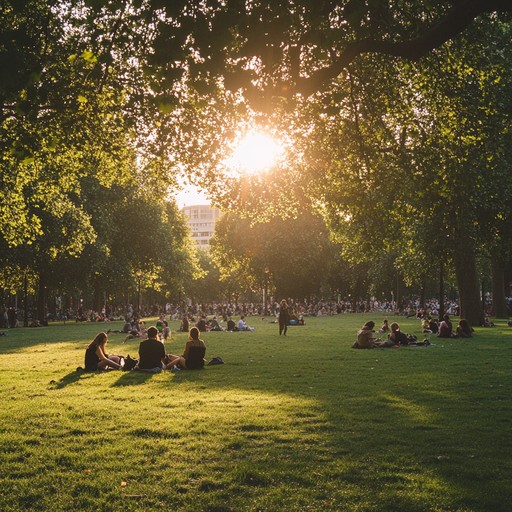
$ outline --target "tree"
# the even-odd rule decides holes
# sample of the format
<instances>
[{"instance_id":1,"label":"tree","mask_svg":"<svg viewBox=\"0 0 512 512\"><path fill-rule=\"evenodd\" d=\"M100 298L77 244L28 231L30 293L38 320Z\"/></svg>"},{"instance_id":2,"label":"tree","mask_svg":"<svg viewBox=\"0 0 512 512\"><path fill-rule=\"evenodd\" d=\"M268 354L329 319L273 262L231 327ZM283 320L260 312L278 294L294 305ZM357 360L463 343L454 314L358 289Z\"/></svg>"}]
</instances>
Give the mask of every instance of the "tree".
<instances>
[{"instance_id":1,"label":"tree","mask_svg":"<svg viewBox=\"0 0 512 512\"><path fill-rule=\"evenodd\" d=\"M292 2L281 0L262 0L254 2L177 2L163 8L167 17L160 20L154 46L155 53L150 62L161 73L177 76L185 71L192 84L203 89L208 86L214 89L216 78L222 77L225 87L234 91L242 88L259 108L268 107L269 98L297 93L306 96L323 91L361 55L373 53L413 60L417 60L460 34L483 14L510 13L512 9L508 0L460 0L429 2L399 2L392 5L386 0L362 2L356 0L315 2L306 0ZM151 4L154 9L162 9L162 2L156 1Z\"/></svg>"},{"instance_id":2,"label":"tree","mask_svg":"<svg viewBox=\"0 0 512 512\"><path fill-rule=\"evenodd\" d=\"M307 212L303 212L299 219L286 219L274 218L266 223L253 223L236 215L227 213L219 220L214 238L211 243L213 257L221 269L231 275L235 272L243 270L246 282L251 283L254 290L265 290L267 296L272 292L275 296L302 299L319 293L322 284L328 280L324 271L332 254L327 230L323 221Z\"/></svg>"},{"instance_id":3,"label":"tree","mask_svg":"<svg viewBox=\"0 0 512 512\"><path fill-rule=\"evenodd\" d=\"M371 257L362 242L400 238L405 242L398 265L406 269L411 278L422 279L418 270L422 268L425 275L440 267L453 262L457 274L463 314L476 325L482 318L475 256L489 238L478 227L489 212L493 219L504 215L496 210L486 212L480 196L481 190L490 191L489 182L498 183L505 177L497 171L496 155L502 155L508 144L508 131L498 128L509 125L507 107L497 100L503 89L497 85L508 69L505 59L510 24L494 16L483 16L453 42L415 64L405 65L402 61L384 56L361 56L347 67L343 75L309 99L295 96L272 104L274 111L264 119L267 125L275 124L275 131L292 132L295 166L271 171L265 176L251 179L243 177L231 186L230 193L213 194L221 204L254 214L270 207L298 211L300 206L309 205L322 210L329 220L332 232L342 237L343 250L353 258ZM251 13L259 20L266 49L274 41L277 58L269 60L250 45L251 37L242 31L240 45L234 49L226 46L224 54L241 66L251 58L259 64L242 69L260 89L275 93L277 80L295 84L287 55L290 45L282 41L283 32L293 41L289 31L275 29L281 23L307 35L310 28L306 22L302 31L297 26L298 20L310 19L314 8L293 11L281 3L273 18L259 2ZM330 41L320 29L313 31L317 53L303 52L298 60L306 80L329 59ZM349 23L338 30L346 36L349 32L357 39L367 31L384 36L384 24L368 11L354 30ZM384 18L400 37L417 29L417 25L407 23L404 11L396 10ZM230 134L225 121L218 131L202 130L209 145L221 146ZM435 9L427 12L425 5L416 4L414 14L439 16L447 4L437 3ZM426 256L412 265L406 256L423 252ZM229 88L232 67L220 67ZM216 73L212 63L205 58L205 66L212 65L211 75L196 73L206 81ZM204 174L208 180L218 162L213 159ZM221 110L225 100L217 85L220 101L217 105ZM432 229L412 229L422 224L432 224ZM206 126L212 118L210 113L204 118ZM482 178L483 168L490 179ZM240 48L248 53L244 56L238 53ZM275 71L275 81L269 71Z\"/></svg>"}]
</instances>

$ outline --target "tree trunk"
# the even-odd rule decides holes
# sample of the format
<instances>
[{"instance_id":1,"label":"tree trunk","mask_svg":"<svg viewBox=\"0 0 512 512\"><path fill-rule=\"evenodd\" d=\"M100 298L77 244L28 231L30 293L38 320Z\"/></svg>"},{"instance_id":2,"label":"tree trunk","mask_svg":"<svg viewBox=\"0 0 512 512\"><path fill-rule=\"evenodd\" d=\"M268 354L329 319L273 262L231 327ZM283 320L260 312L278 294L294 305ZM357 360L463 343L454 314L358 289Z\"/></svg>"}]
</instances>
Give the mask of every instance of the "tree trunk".
<instances>
[{"instance_id":1,"label":"tree trunk","mask_svg":"<svg viewBox=\"0 0 512 512\"><path fill-rule=\"evenodd\" d=\"M444 286L444 261L445 260L441 259L439 265L439 303L438 318L440 323L443 319L444 313L444 293L445 295ZM443 256L440 257L443 258Z\"/></svg>"},{"instance_id":2,"label":"tree trunk","mask_svg":"<svg viewBox=\"0 0 512 512\"><path fill-rule=\"evenodd\" d=\"M24 272L23 285L23 298L24 318L23 323L24 327L28 327L29 326L28 315L28 284L27 271L25 268Z\"/></svg>"},{"instance_id":3,"label":"tree trunk","mask_svg":"<svg viewBox=\"0 0 512 512\"><path fill-rule=\"evenodd\" d=\"M492 268L492 293L493 315L498 318L507 318L507 310L505 298L505 266L501 259L493 256L491 260Z\"/></svg>"},{"instance_id":4,"label":"tree trunk","mask_svg":"<svg viewBox=\"0 0 512 512\"><path fill-rule=\"evenodd\" d=\"M420 300L420 306L423 310L425 309L426 299L426 276L423 276L421 281Z\"/></svg>"},{"instance_id":5,"label":"tree trunk","mask_svg":"<svg viewBox=\"0 0 512 512\"><path fill-rule=\"evenodd\" d=\"M47 287L47 274L42 270L39 274L39 283L37 297L37 317L39 321L42 325L46 325L47 320L46 315L47 296L48 292Z\"/></svg>"},{"instance_id":6,"label":"tree trunk","mask_svg":"<svg viewBox=\"0 0 512 512\"><path fill-rule=\"evenodd\" d=\"M460 301L460 317L466 319L473 326L483 325L484 315L480 297L480 290L474 250L470 243L463 243L460 239L454 254L454 259L455 269Z\"/></svg>"}]
</instances>

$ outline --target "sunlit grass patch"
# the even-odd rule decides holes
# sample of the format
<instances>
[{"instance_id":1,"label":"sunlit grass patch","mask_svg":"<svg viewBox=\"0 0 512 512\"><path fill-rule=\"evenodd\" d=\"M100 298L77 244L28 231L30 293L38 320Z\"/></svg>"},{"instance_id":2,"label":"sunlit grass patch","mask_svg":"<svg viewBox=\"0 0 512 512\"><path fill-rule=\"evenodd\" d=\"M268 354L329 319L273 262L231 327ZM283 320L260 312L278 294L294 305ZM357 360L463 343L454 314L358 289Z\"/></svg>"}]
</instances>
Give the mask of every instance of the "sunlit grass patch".
<instances>
[{"instance_id":1,"label":"sunlit grass patch","mask_svg":"<svg viewBox=\"0 0 512 512\"><path fill-rule=\"evenodd\" d=\"M192 372L149 374L130 372L81 373L74 370L83 363L84 348L97 331L106 326L85 324L9 331L9 343L0 347L0 480L0 505L3 510L143 510L228 511L285 510L444 511L507 510L512 494L510 479L512 464L507 454L512 450L511 349L506 328L479 330L473 340L447 340L424 349L356 351L350 348L356 330L369 316L342 315L332 318L309 318L305 327L290 329L288 338L278 337L277 326L261 320L254 333L206 333L207 356L221 355L227 364ZM123 335L113 334L108 345L112 352L137 354L138 340L125 343ZM175 333L167 349L181 351L187 335ZM415 318L400 322L408 333L418 328Z\"/></svg>"}]
</instances>

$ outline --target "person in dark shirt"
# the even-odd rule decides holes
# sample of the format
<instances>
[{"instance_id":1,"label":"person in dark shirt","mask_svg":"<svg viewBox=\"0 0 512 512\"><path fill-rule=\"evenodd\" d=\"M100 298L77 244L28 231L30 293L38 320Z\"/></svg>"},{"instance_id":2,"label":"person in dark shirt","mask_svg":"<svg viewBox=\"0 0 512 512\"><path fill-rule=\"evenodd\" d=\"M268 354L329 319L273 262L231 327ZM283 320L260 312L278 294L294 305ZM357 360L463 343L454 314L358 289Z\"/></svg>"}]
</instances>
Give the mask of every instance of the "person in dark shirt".
<instances>
[{"instance_id":1,"label":"person in dark shirt","mask_svg":"<svg viewBox=\"0 0 512 512\"><path fill-rule=\"evenodd\" d=\"M202 315L196 324L197 329L201 332L206 332L207 330L207 326L205 318Z\"/></svg>"},{"instance_id":2,"label":"person in dark shirt","mask_svg":"<svg viewBox=\"0 0 512 512\"><path fill-rule=\"evenodd\" d=\"M278 320L279 326L279 335L284 334L285 337L287 334L287 328L290 323L290 315L288 305L286 300L282 298L280 305Z\"/></svg>"},{"instance_id":3,"label":"person in dark shirt","mask_svg":"<svg viewBox=\"0 0 512 512\"><path fill-rule=\"evenodd\" d=\"M108 340L108 335L104 332L100 332L89 345L86 350L85 357L85 371L92 371L108 369L122 369L122 358L118 355L108 355L106 352L106 347Z\"/></svg>"},{"instance_id":4,"label":"person in dark shirt","mask_svg":"<svg viewBox=\"0 0 512 512\"><path fill-rule=\"evenodd\" d=\"M409 340L407 334L402 332L398 323L394 322L390 325L391 331L389 338L395 345L409 345Z\"/></svg>"},{"instance_id":5,"label":"person in dark shirt","mask_svg":"<svg viewBox=\"0 0 512 512\"><path fill-rule=\"evenodd\" d=\"M189 332L189 321L187 315L184 315L182 318L179 331L182 332Z\"/></svg>"},{"instance_id":6,"label":"person in dark shirt","mask_svg":"<svg viewBox=\"0 0 512 512\"><path fill-rule=\"evenodd\" d=\"M235 330L235 323L230 317L227 323L227 327L226 329L229 333L230 332Z\"/></svg>"},{"instance_id":7,"label":"person in dark shirt","mask_svg":"<svg viewBox=\"0 0 512 512\"><path fill-rule=\"evenodd\" d=\"M209 322L209 330L212 331L221 331L223 330L221 326L219 324L215 316Z\"/></svg>"},{"instance_id":8,"label":"person in dark shirt","mask_svg":"<svg viewBox=\"0 0 512 512\"><path fill-rule=\"evenodd\" d=\"M142 341L139 346L139 362L136 369L144 369L163 368L164 366L163 361L166 355L164 345L161 341L158 340L158 332L157 328L152 326L147 331L148 338Z\"/></svg>"},{"instance_id":9,"label":"person in dark shirt","mask_svg":"<svg viewBox=\"0 0 512 512\"><path fill-rule=\"evenodd\" d=\"M184 352L182 356L169 354L167 358L171 361L167 365L167 369L170 369L174 371L178 369L200 369L204 367L204 360L206 349L206 347L203 340L199 338L200 333L197 327L191 327L189 334L189 338L185 346Z\"/></svg>"}]
</instances>

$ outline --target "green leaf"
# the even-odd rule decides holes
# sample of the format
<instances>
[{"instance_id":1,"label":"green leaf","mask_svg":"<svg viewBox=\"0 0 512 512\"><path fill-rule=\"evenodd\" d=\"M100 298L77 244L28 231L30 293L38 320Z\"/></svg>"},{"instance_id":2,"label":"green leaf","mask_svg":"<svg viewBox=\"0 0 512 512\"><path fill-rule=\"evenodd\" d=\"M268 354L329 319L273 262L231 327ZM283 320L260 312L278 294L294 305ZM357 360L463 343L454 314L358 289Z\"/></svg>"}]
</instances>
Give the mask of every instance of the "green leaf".
<instances>
[{"instance_id":1,"label":"green leaf","mask_svg":"<svg viewBox=\"0 0 512 512\"><path fill-rule=\"evenodd\" d=\"M97 61L97 57L93 52L89 51L84 51L81 56L86 62L92 63L96 63Z\"/></svg>"}]
</instances>

